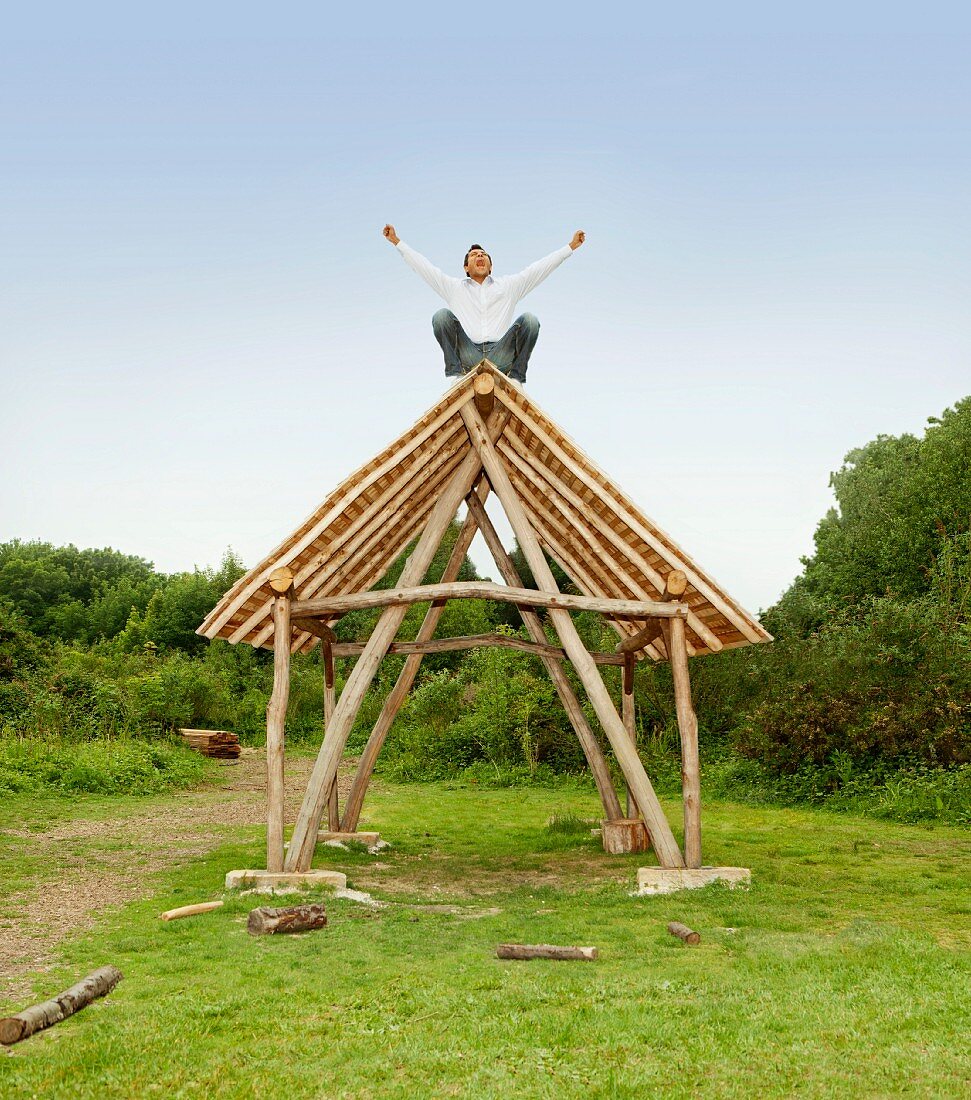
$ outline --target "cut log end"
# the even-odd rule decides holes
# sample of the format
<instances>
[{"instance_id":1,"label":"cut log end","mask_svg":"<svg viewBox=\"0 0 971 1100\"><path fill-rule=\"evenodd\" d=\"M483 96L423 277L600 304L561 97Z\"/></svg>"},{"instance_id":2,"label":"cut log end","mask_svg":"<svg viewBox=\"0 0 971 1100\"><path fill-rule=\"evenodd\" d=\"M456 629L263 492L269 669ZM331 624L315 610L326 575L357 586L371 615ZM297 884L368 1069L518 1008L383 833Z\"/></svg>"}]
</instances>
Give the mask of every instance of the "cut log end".
<instances>
[{"instance_id":1,"label":"cut log end","mask_svg":"<svg viewBox=\"0 0 971 1100\"><path fill-rule=\"evenodd\" d=\"M580 946L501 944L496 947L496 956L501 959L526 961L534 959L571 960L595 960L598 956L598 949L593 946Z\"/></svg>"},{"instance_id":2,"label":"cut log end","mask_svg":"<svg viewBox=\"0 0 971 1100\"><path fill-rule=\"evenodd\" d=\"M476 375L473 381L473 388L475 405L481 415L486 418L493 410L495 384L492 374L484 372Z\"/></svg>"},{"instance_id":3,"label":"cut log end","mask_svg":"<svg viewBox=\"0 0 971 1100\"><path fill-rule=\"evenodd\" d=\"M679 922L670 922L668 925L668 932L672 935L680 939L687 944L691 946L699 945L701 938L700 934Z\"/></svg>"},{"instance_id":4,"label":"cut log end","mask_svg":"<svg viewBox=\"0 0 971 1100\"><path fill-rule=\"evenodd\" d=\"M294 574L288 567L284 566L272 571L268 579L271 589L278 594L283 595L291 591L294 581Z\"/></svg>"},{"instance_id":5,"label":"cut log end","mask_svg":"<svg viewBox=\"0 0 971 1100\"><path fill-rule=\"evenodd\" d=\"M673 569L667 576L665 584L665 589L664 598L669 599L683 595L687 587L687 577L684 571L677 569Z\"/></svg>"}]
</instances>

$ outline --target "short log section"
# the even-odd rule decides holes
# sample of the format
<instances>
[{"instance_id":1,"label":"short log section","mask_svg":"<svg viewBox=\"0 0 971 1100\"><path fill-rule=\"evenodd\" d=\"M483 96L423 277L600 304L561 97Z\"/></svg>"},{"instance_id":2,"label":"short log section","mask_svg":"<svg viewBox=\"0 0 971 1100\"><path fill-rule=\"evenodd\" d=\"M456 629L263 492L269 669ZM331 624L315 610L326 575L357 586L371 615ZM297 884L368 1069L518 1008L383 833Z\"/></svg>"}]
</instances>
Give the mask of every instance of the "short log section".
<instances>
[{"instance_id":1,"label":"short log section","mask_svg":"<svg viewBox=\"0 0 971 1100\"><path fill-rule=\"evenodd\" d=\"M246 928L251 935L291 934L319 930L327 925L326 909L322 903L310 903L285 907L260 907L250 911Z\"/></svg>"},{"instance_id":2,"label":"short log section","mask_svg":"<svg viewBox=\"0 0 971 1100\"><path fill-rule=\"evenodd\" d=\"M544 944L540 945L506 944L499 944L496 949L496 956L501 959L526 961L536 959L567 960L578 960L591 961L598 958L598 949L594 946L565 946Z\"/></svg>"},{"instance_id":3,"label":"short log section","mask_svg":"<svg viewBox=\"0 0 971 1100\"><path fill-rule=\"evenodd\" d=\"M95 1000L108 994L122 979L123 975L116 967L108 965L97 970L53 999L31 1007L13 1016L0 1019L0 1044L12 1045L58 1023L89 1005Z\"/></svg>"},{"instance_id":4,"label":"short log section","mask_svg":"<svg viewBox=\"0 0 971 1100\"><path fill-rule=\"evenodd\" d=\"M689 946L696 946L701 942L701 938L700 934L682 923L673 921L668 924L667 929L670 934L680 939Z\"/></svg>"},{"instance_id":5,"label":"short log section","mask_svg":"<svg viewBox=\"0 0 971 1100\"><path fill-rule=\"evenodd\" d=\"M613 821L607 820L602 821L601 833L604 852L613 855L647 852L650 847L650 837L645 823L640 818L628 818Z\"/></svg>"},{"instance_id":6,"label":"short log section","mask_svg":"<svg viewBox=\"0 0 971 1100\"><path fill-rule=\"evenodd\" d=\"M197 903L176 908L167 911L160 914L160 919L164 921L170 921L198 915L213 911L223 906L223 901L211 901L209 902Z\"/></svg>"}]
</instances>

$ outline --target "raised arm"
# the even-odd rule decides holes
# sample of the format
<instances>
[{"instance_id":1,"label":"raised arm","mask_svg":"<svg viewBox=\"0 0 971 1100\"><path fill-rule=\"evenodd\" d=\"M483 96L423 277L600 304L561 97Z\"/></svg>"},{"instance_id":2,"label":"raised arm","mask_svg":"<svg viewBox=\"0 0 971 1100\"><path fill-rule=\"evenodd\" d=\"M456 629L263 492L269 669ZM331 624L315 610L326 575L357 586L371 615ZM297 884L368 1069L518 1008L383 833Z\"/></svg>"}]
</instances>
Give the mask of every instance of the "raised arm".
<instances>
[{"instance_id":1,"label":"raised arm","mask_svg":"<svg viewBox=\"0 0 971 1100\"><path fill-rule=\"evenodd\" d=\"M438 294L447 301L449 291L459 280L446 274L436 267L422 255L400 240L393 225L387 224L382 231L384 236L399 252L406 263Z\"/></svg>"},{"instance_id":2,"label":"raised arm","mask_svg":"<svg viewBox=\"0 0 971 1100\"><path fill-rule=\"evenodd\" d=\"M567 258L585 242L585 232L578 229L574 234L569 244L530 265L512 278L520 281L519 297L523 297L543 281Z\"/></svg>"}]
</instances>

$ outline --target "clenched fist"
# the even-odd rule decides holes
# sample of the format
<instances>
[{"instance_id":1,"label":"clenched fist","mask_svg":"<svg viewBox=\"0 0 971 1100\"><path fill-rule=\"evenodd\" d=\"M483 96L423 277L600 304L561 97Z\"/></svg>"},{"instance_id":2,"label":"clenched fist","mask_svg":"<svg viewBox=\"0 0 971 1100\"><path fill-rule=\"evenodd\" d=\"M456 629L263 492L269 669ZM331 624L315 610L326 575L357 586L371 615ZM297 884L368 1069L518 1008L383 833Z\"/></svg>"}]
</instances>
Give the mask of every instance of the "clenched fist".
<instances>
[{"instance_id":1,"label":"clenched fist","mask_svg":"<svg viewBox=\"0 0 971 1100\"><path fill-rule=\"evenodd\" d=\"M574 234L570 242L570 249L575 250L583 244L585 240L585 232L581 230L577 230Z\"/></svg>"},{"instance_id":2,"label":"clenched fist","mask_svg":"<svg viewBox=\"0 0 971 1100\"><path fill-rule=\"evenodd\" d=\"M396 233L394 226L389 223L384 226L383 235L394 247L399 243L399 238Z\"/></svg>"}]
</instances>

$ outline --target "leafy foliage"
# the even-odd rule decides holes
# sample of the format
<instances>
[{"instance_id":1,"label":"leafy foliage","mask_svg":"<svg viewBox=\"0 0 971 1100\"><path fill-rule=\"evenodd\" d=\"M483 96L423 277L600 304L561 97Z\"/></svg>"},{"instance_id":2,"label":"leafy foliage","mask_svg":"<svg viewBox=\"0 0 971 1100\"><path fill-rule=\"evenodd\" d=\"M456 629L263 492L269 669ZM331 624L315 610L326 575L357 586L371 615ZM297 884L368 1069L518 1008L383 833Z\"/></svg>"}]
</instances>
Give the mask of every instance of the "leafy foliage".
<instances>
[{"instance_id":1,"label":"leafy foliage","mask_svg":"<svg viewBox=\"0 0 971 1100\"><path fill-rule=\"evenodd\" d=\"M0 794L39 793L145 795L198 784L208 775L206 760L181 746L138 739L77 745L55 740L0 737Z\"/></svg>"},{"instance_id":2,"label":"leafy foliage","mask_svg":"<svg viewBox=\"0 0 971 1100\"><path fill-rule=\"evenodd\" d=\"M830 477L838 506L828 512L815 531L815 554L804 561L805 570L769 616L772 630L805 633L822 625L826 618L878 596L889 595L902 599L918 598L930 590L938 556L960 550L968 556L967 534L971 528L971 396L932 420L923 438L882 436L847 455L842 467Z\"/></svg>"}]
</instances>

